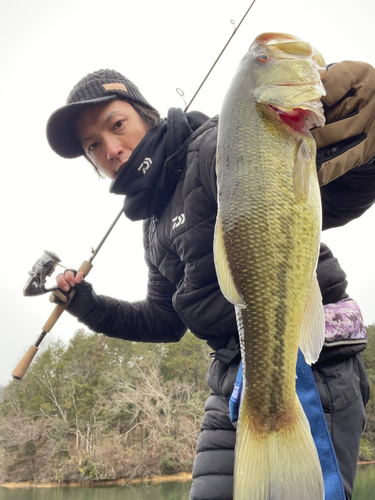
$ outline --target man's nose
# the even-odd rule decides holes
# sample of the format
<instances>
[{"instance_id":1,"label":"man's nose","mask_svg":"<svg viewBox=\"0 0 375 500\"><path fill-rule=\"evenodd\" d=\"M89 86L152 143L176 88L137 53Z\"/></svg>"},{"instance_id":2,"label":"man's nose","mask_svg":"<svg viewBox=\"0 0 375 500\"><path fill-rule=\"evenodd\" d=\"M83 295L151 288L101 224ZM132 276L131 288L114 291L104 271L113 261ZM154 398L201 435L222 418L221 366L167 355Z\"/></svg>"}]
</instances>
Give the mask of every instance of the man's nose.
<instances>
[{"instance_id":1,"label":"man's nose","mask_svg":"<svg viewBox=\"0 0 375 500\"><path fill-rule=\"evenodd\" d=\"M105 142L106 151L108 160L112 160L118 157L123 151L122 145L118 142L117 138L107 138Z\"/></svg>"}]
</instances>

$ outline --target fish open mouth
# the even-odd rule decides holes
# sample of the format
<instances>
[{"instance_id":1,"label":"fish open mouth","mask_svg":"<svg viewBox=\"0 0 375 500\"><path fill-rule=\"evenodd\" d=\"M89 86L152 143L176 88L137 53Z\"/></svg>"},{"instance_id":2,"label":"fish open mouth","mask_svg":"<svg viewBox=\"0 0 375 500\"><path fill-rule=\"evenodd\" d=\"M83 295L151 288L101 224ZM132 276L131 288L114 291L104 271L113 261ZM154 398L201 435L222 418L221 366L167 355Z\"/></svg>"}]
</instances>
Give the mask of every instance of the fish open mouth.
<instances>
[{"instance_id":1,"label":"fish open mouth","mask_svg":"<svg viewBox=\"0 0 375 500\"><path fill-rule=\"evenodd\" d=\"M297 107L290 110L284 110L276 107L276 106L268 104L267 106L277 114L281 121L298 133L308 135L310 129L322 126L324 125L325 121L322 105L320 101L311 103L308 107Z\"/></svg>"}]
</instances>

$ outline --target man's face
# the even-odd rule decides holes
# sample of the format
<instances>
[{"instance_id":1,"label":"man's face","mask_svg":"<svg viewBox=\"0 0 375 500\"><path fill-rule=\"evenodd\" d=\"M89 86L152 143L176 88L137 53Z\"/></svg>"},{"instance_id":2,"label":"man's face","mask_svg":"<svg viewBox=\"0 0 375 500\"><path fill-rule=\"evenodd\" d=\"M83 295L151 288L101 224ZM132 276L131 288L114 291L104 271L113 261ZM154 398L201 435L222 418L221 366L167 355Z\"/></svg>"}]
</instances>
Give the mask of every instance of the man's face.
<instances>
[{"instance_id":1,"label":"man's face","mask_svg":"<svg viewBox=\"0 0 375 500\"><path fill-rule=\"evenodd\" d=\"M94 105L83 112L76 124L76 130L77 136L87 156L101 172L111 179L115 180L120 170L128 160L133 151L142 139L147 134L147 128L141 118L132 106L128 102L121 100L116 100L109 103L102 103Z\"/></svg>"}]
</instances>

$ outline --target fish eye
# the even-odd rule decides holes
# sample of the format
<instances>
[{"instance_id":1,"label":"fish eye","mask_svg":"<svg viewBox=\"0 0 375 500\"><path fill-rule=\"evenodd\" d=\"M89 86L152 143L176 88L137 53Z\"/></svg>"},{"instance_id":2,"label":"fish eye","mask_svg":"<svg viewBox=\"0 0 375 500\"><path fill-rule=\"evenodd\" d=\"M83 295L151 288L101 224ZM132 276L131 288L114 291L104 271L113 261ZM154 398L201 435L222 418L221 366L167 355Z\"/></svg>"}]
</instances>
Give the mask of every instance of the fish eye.
<instances>
[{"instance_id":1,"label":"fish eye","mask_svg":"<svg viewBox=\"0 0 375 500\"><path fill-rule=\"evenodd\" d=\"M267 54L261 54L263 55L258 56L257 60L262 63L266 63L270 61L271 59L269 55Z\"/></svg>"}]
</instances>

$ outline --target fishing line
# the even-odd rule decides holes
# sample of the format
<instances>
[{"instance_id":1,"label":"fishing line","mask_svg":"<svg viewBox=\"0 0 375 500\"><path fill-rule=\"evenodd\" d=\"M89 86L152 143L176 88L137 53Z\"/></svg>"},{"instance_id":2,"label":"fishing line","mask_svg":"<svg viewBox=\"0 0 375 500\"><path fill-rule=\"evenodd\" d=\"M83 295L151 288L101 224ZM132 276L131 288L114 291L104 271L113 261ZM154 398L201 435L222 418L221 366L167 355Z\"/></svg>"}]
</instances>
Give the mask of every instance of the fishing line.
<instances>
[{"instance_id":1,"label":"fishing line","mask_svg":"<svg viewBox=\"0 0 375 500\"><path fill-rule=\"evenodd\" d=\"M215 66L219 60L232 39L241 25L250 10L253 6L256 0L253 0L253 1L250 6L247 10L237 27L234 30L234 31L230 37L222 50L212 66L195 93L190 101L187 105L184 110L184 112L186 112L197 95L207 79ZM234 24L232 21L231 19L231 23Z\"/></svg>"}]
</instances>

